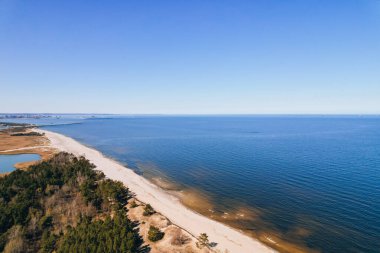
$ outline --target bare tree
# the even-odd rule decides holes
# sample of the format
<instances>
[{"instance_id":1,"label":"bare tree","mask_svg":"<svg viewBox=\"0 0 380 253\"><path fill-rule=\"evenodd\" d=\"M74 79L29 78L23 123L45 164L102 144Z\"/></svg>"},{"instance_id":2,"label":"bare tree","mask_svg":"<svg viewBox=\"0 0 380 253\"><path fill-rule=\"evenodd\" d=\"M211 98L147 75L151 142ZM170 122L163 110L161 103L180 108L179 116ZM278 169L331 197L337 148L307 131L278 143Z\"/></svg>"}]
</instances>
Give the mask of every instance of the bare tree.
<instances>
[{"instance_id":1,"label":"bare tree","mask_svg":"<svg viewBox=\"0 0 380 253\"><path fill-rule=\"evenodd\" d=\"M172 245L181 246L188 243L190 241L190 237L183 233L181 229L177 228L171 240L171 243Z\"/></svg>"}]
</instances>

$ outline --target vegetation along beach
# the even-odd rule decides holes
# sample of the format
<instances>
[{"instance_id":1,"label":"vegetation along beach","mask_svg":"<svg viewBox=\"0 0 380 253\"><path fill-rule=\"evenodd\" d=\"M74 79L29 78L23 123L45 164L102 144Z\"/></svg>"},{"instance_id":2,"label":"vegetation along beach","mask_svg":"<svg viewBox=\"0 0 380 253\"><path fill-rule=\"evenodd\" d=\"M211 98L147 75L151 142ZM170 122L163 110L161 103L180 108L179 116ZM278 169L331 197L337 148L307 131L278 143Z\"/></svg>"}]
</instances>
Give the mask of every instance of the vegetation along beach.
<instances>
[{"instance_id":1,"label":"vegetation along beach","mask_svg":"<svg viewBox=\"0 0 380 253\"><path fill-rule=\"evenodd\" d=\"M50 1L0 0L0 252L9 253L265 253L380 253L380 0L238 0L176 0Z\"/></svg>"}]
</instances>

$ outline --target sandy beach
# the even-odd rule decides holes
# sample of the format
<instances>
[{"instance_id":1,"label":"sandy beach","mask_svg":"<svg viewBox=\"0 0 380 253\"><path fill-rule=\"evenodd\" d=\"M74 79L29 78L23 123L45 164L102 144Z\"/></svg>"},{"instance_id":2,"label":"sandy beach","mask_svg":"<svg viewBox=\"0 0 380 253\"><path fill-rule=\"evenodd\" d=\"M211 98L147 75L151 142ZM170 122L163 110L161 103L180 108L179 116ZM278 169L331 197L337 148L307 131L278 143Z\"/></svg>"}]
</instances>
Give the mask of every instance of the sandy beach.
<instances>
[{"instance_id":1,"label":"sandy beach","mask_svg":"<svg viewBox=\"0 0 380 253\"><path fill-rule=\"evenodd\" d=\"M166 192L146 179L115 161L106 157L101 153L78 142L73 139L60 134L44 130L38 129L35 131L43 132L50 141L52 147L61 151L69 152L79 156L82 155L96 165L97 169L101 171L109 178L123 182L132 192L136 194L136 198L143 202L151 204L156 210L169 219L173 223L187 231L192 235L197 236L201 233L207 233L211 242L216 243L214 249L220 252L241 253L247 253L254 252L256 253L277 252L256 240L247 236L232 228L203 216L189 209L179 202L178 198Z\"/></svg>"}]
</instances>

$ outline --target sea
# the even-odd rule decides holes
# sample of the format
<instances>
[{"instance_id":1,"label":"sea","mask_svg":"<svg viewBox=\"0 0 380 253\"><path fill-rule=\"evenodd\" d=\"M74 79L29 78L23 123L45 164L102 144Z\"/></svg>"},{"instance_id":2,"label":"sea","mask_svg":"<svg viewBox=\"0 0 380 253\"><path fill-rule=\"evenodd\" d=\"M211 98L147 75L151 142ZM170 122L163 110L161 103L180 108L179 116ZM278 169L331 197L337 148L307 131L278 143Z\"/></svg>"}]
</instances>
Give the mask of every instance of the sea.
<instances>
[{"instance_id":1,"label":"sea","mask_svg":"<svg viewBox=\"0 0 380 253\"><path fill-rule=\"evenodd\" d=\"M197 206L197 198L192 202L196 211L232 226L260 239L281 240L310 251L342 253L351 252L380 252L380 116L346 115L342 116L300 115L275 116L271 115L232 116L123 116L120 115L75 119L77 124L55 124L45 125L43 128L69 136L104 153L153 181L161 180L174 186L170 190L199 194L199 202Z\"/></svg>"}]
</instances>

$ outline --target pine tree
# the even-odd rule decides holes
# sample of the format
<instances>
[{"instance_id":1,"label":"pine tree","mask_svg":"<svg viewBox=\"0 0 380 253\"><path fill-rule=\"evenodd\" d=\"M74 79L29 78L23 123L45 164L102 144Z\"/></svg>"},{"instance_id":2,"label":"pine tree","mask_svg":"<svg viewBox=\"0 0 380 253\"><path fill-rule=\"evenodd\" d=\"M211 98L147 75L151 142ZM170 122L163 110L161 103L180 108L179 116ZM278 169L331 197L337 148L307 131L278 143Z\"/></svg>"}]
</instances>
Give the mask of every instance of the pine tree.
<instances>
[{"instance_id":1,"label":"pine tree","mask_svg":"<svg viewBox=\"0 0 380 253\"><path fill-rule=\"evenodd\" d=\"M207 247L209 246L209 242L208 235L205 233L201 233L199 237L198 238L197 237L198 241L196 244L198 248L202 249L203 247Z\"/></svg>"}]
</instances>

